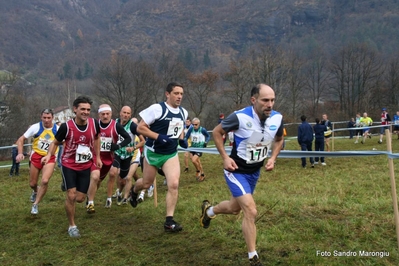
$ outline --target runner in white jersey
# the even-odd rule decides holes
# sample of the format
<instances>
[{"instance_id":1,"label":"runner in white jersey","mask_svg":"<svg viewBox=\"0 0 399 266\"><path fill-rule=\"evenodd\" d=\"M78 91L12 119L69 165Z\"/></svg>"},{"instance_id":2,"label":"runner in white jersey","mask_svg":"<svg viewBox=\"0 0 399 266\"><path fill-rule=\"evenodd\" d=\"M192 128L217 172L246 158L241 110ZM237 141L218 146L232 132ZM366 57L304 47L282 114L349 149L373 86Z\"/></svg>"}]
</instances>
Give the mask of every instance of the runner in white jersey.
<instances>
[{"instance_id":1,"label":"runner in white jersey","mask_svg":"<svg viewBox=\"0 0 399 266\"><path fill-rule=\"evenodd\" d=\"M183 140L184 134L184 123L187 117L188 112L180 106L183 95L183 86L177 82L168 83L165 94L167 101L155 104L139 113L142 119L138 126L138 131L147 138L144 150L145 157L143 171L143 177L137 180L131 191L130 203L133 207L137 207L137 194L140 190L149 188L153 183L159 167L164 172L168 188L166 196L166 220L164 224L164 230L167 232L178 232L182 230L182 226L175 221L173 217L178 197L178 190L180 174L180 164L177 152L178 144L184 148L188 148L187 141Z\"/></svg>"},{"instance_id":2,"label":"runner in white jersey","mask_svg":"<svg viewBox=\"0 0 399 266\"><path fill-rule=\"evenodd\" d=\"M250 265L262 265L260 261L255 247L256 241L256 229L255 222L257 211L253 195L260 173L273 142L273 149L271 152L271 156L264 167L266 171L273 170L276 159L281 149L283 142L283 122L282 115L272 109L275 101L275 94L272 88L264 84L260 84L252 88L251 93L251 99L252 105L231 114L218 125L213 131L213 137L217 148L223 160L225 179L232 195L230 200L223 201L213 207L208 200L204 200L202 204L202 214L200 220L201 227L208 228L211 220L218 214L237 214L243 210L243 216L242 229L247 247ZM230 156L226 152L223 141L223 135L230 131L234 131L234 138L233 147Z\"/></svg>"}]
</instances>

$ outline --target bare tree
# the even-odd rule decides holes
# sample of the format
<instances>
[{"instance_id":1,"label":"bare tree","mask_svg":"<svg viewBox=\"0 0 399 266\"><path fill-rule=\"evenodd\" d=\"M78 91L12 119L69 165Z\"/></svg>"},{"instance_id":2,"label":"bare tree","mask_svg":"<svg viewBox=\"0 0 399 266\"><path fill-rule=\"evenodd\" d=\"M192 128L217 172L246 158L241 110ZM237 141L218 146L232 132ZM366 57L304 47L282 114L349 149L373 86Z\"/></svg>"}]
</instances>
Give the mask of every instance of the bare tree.
<instances>
[{"instance_id":1,"label":"bare tree","mask_svg":"<svg viewBox=\"0 0 399 266\"><path fill-rule=\"evenodd\" d=\"M225 81L229 81L230 86L223 91L223 97L229 98L231 102L234 103L235 109L241 108L248 104L249 94L250 96L250 90L252 82L252 77L251 70L249 66L248 60L240 59L242 60L232 61L229 67L229 71L223 75Z\"/></svg>"},{"instance_id":2,"label":"bare tree","mask_svg":"<svg viewBox=\"0 0 399 266\"><path fill-rule=\"evenodd\" d=\"M396 55L389 60L385 75L385 82L387 87L389 98L389 103L396 106L399 104L399 54Z\"/></svg>"},{"instance_id":3,"label":"bare tree","mask_svg":"<svg viewBox=\"0 0 399 266\"><path fill-rule=\"evenodd\" d=\"M289 111L290 115L295 118L299 115L298 111L303 112L304 103L306 98L304 91L305 85L305 81L303 75L303 69L305 61L293 52L292 52L287 55L287 65L286 88L288 93L287 96L290 100L290 105L291 107Z\"/></svg>"},{"instance_id":4,"label":"bare tree","mask_svg":"<svg viewBox=\"0 0 399 266\"><path fill-rule=\"evenodd\" d=\"M128 56L124 55L114 55L110 61L103 64L94 76L93 78L95 93L99 98L104 100L110 104L114 109L119 110L124 106L129 104L129 99L134 97L132 88L132 84L133 80L131 76L131 70L132 60Z\"/></svg>"},{"instance_id":5,"label":"bare tree","mask_svg":"<svg viewBox=\"0 0 399 266\"><path fill-rule=\"evenodd\" d=\"M381 61L378 57L376 52L372 50L366 44L352 44L340 50L337 55L332 58L331 69L333 79L331 84L334 92L340 103L340 111L344 112L348 115L352 115L359 110L366 110L371 108L372 95L370 92L376 85L383 70Z\"/></svg>"},{"instance_id":6,"label":"bare tree","mask_svg":"<svg viewBox=\"0 0 399 266\"><path fill-rule=\"evenodd\" d=\"M188 83L185 87L185 91L186 97L184 98L188 101L190 108L196 117L200 117L200 116L208 102L210 96L216 89L215 85L219 78L219 76L217 73L210 70L207 70L199 74L193 74L188 76Z\"/></svg>"},{"instance_id":7,"label":"bare tree","mask_svg":"<svg viewBox=\"0 0 399 266\"><path fill-rule=\"evenodd\" d=\"M310 96L311 114L312 116L316 117L319 112L319 105L324 92L328 90L328 82L330 77L330 73L327 68L327 61L324 55L319 52L317 52L312 59L309 60L305 68L305 76L304 74L305 81L305 85L308 90Z\"/></svg>"}]
</instances>

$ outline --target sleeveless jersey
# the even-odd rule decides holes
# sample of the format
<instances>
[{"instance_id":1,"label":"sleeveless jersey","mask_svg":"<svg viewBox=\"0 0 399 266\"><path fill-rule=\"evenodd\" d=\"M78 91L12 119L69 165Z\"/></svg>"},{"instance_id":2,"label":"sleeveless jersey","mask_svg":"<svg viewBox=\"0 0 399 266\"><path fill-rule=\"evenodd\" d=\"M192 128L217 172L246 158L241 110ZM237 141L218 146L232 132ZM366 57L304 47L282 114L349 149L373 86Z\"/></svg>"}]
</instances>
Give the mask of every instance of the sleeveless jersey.
<instances>
[{"instance_id":1,"label":"sleeveless jersey","mask_svg":"<svg viewBox=\"0 0 399 266\"><path fill-rule=\"evenodd\" d=\"M383 113L385 112L381 113L381 125L388 125L389 123L388 117L387 113Z\"/></svg>"},{"instance_id":2,"label":"sleeveless jersey","mask_svg":"<svg viewBox=\"0 0 399 266\"><path fill-rule=\"evenodd\" d=\"M190 138L189 138L191 141L191 147L198 148L203 148L206 140L206 138L203 133L203 129L201 126L197 129L199 130L195 130L193 126L192 129L188 130L190 131Z\"/></svg>"},{"instance_id":3,"label":"sleeveless jersey","mask_svg":"<svg viewBox=\"0 0 399 266\"><path fill-rule=\"evenodd\" d=\"M133 132L130 130L130 126L133 122L129 118L129 121L123 127L130 136L130 137L132 140L127 146L123 147L116 151L115 152L116 156L117 155L123 160L125 159L133 156L134 152L127 152L126 149L128 147L134 147L134 143L135 135L137 132ZM120 135L119 134L118 139L119 137L118 144L122 142L125 139ZM116 119L116 123L119 123L120 125L120 118ZM137 130L137 125L136 128Z\"/></svg>"},{"instance_id":4,"label":"sleeveless jersey","mask_svg":"<svg viewBox=\"0 0 399 266\"><path fill-rule=\"evenodd\" d=\"M184 125L185 117L183 110L183 108L179 106L179 113L175 114L170 111L166 105L164 101L158 104L160 104L162 108L162 114L160 118L154 121L154 123L150 125L150 129L153 131L163 135L169 135L171 139L174 139L173 144L169 145L163 145L159 143L154 139L148 138L145 145L152 151L159 154L172 154L177 151L178 145L178 140L180 135L183 131L185 127Z\"/></svg>"},{"instance_id":5,"label":"sleeveless jersey","mask_svg":"<svg viewBox=\"0 0 399 266\"><path fill-rule=\"evenodd\" d=\"M75 123L74 118L66 122L67 129L67 133L65 139L65 145L64 152L62 158L62 165L68 168L78 171L87 169L91 167L93 163L94 147L94 140L97 133L96 131L95 122L93 118L88 118L86 128L84 131L80 130Z\"/></svg>"},{"instance_id":6,"label":"sleeveless jersey","mask_svg":"<svg viewBox=\"0 0 399 266\"><path fill-rule=\"evenodd\" d=\"M57 131L57 126L55 123L51 129L45 128L44 127L42 122L39 122L39 130L33 137L34 139L32 145L34 152L42 156L43 156L47 155L49 146L55 138L55 135ZM57 149L58 151L58 146Z\"/></svg>"},{"instance_id":7,"label":"sleeveless jersey","mask_svg":"<svg viewBox=\"0 0 399 266\"><path fill-rule=\"evenodd\" d=\"M278 112L273 110L270 116L266 120L263 126L257 115L255 114L252 106L250 106L235 112L237 116L239 123L238 129L234 130L234 141L232 151L230 157L237 163L238 169L234 172L247 173L251 173L259 170L263 165L265 159L267 158L268 152L277 133L282 125L282 115Z\"/></svg>"},{"instance_id":8,"label":"sleeveless jersey","mask_svg":"<svg viewBox=\"0 0 399 266\"><path fill-rule=\"evenodd\" d=\"M111 151L111 143L117 143L118 139L118 134L116 128L116 121L112 119L111 120L111 121L104 129L101 125L100 121L99 120L100 132L100 140L101 144L100 149L100 156L103 163L107 165L112 164L113 160L113 154Z\"/></svg>"}]
</instances>

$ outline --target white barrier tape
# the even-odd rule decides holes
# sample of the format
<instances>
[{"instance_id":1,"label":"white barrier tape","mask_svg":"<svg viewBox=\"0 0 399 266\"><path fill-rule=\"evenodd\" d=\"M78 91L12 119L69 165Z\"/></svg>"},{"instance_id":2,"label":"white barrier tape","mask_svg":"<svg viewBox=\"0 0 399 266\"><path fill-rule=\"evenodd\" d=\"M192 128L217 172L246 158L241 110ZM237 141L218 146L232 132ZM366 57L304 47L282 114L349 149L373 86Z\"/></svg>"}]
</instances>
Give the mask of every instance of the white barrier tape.
<instances>
[{"instance_id":1,"label":"white barrier tape","mask_svg":"<svg viewBox=\"0 0 399 266\"><path fill-rule=\"evenodd\" d=\"M356 157L367 156L386 155L390 158L395 159L399 158L399 153L393 154L387 151L341 151L337 152L315 151L302 151L286 150L282 150L278 156L278 158L292 158L315 157ZM183 152L187 151L192 152L198 152L212 154L220 154L216 148L191 148L185 149L179 148L179 151ZM229 153L232 151L230 146L225 148L226 152ZM268 156L271 156L271 151L269 151Z\"/></svg>"}]
</instances>

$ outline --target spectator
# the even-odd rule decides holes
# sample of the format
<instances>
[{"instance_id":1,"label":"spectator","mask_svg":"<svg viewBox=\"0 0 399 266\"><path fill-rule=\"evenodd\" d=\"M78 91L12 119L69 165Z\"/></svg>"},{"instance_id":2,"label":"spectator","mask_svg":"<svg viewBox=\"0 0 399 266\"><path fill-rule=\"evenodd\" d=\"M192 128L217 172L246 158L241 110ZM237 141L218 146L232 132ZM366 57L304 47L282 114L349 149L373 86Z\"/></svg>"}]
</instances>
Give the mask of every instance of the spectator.
<instances>
[{"instance_id":1,"label":"spectator","mask_svg":"<svg viewBox=\"0 0 399 266\"><path fill-rule=\"evenodd\" d=\"M324 132L327 131L327 127L325 125L321 124L319 118L314 119L316 123L313 127L313 129L315 137L315 151L324 151ZM315 164L319 164L319 158L321 162L321 165L325 166L326 165L324 157L315 157Z\"/></svg>"},{"instance_id":2,"label":"spectator","mask_svg":"<svg viewBox=\"0 0 399 266\"><path fill-rule=\"evenodd\" d=\"M12 167L11 165L9 176L12 177L15 173L15 176L19 176L19 170L20 162L17 162L16 158L18 154L18 148L17 144L13 144L12 147L12 152L11 150L12 158Z\"/></svg>"},{"instance_id":3,"label":"spectator","mask_svg":"<svg viewBox=\"0 0 399 266\"><path fill-rule=\"evenodd\" d=\"M353 139L355 131L356 130L352 130L352 128L356 127L356 123L354 118L351 118L351 119L348 123L347 127L350 129L349 132L349 138L352 139Z\"/></svg>"},{"instance_id":4,"label":"spectator","mask_svg":"<svg viewBox=\"0 0 399 266\"><path fill-rule=\"evenodd\" d=\"M329 142L332 135L332 125L331 121L328 120L328 118L327 114L323 114L322 117L322 124L323 124L327 127L327 131L325 131L324 135L325 139L325 143L328 152L330 151L330 147Z\"/></svg>"},{"instance_id":5,"label":"spectator","mask_svg":"<svg viewBox=\"0 0 399 266\"><path fill-rule=\"evenodd\" d=\"M306 120L306 116L302 114L301 119L302 123L298 128L298 142L300 146L302 151L312 151L313 134L313 130L311 126ZM303 168L306 168L306 157L302 157L301 159ZM314 159L315 158L311 157L309 158L311 165L311 167L314 168Z\"/></svg>"}]
</instances>

